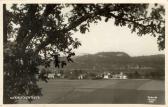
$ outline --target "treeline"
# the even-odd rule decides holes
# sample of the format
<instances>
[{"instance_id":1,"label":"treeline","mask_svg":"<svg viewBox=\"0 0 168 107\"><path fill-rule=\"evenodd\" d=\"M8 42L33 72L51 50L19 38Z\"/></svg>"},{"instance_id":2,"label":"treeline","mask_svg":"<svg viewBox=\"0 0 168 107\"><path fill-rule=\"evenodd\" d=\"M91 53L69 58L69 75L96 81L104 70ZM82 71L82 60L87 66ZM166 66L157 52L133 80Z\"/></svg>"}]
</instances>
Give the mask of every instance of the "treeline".
<instances>
[{"instance_id":1,"label":"treeline","mask_svg":"<svg viewBox=\"0 0 168 107\"><path fill-rule=\"evenodd\" d=\"M82 75L83 76L82 79L103 79L103 70L102 72L89 70L85 71L86 70L72 70L70 71L66 70L68 71L63 71L64 78L71 79L80 79L78 78ZM147 72L143 71L144 72L140 71L137 71L123 72L127 77L129 79L155 79L164 80L165 78L165 74L164 70L160 71L154 70L156 71L151 71ZM114 72L110 71L105 73L109 73L114 74L118 74L122 71L118 71Z\"/></svg>"}]
</instances>

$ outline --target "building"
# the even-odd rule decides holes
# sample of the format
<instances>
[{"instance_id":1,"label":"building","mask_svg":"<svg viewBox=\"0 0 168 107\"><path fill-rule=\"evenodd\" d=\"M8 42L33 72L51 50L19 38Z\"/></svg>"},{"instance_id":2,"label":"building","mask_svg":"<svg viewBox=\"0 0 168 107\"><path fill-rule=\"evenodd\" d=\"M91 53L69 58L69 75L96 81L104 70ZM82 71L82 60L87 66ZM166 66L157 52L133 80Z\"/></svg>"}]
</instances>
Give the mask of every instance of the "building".
<instances>
[{"instance_id":1,"label":"building","mask_svg":"<svg viewBox=\"0 0 168 107\"><path fill-rule=\"evenodd\" d=\"M127 76L128 75L126 75L122 72L118 73L120 74L116 74L112 75L112 78L115 79L128 79Z\"/></svg>"}]
</instances>

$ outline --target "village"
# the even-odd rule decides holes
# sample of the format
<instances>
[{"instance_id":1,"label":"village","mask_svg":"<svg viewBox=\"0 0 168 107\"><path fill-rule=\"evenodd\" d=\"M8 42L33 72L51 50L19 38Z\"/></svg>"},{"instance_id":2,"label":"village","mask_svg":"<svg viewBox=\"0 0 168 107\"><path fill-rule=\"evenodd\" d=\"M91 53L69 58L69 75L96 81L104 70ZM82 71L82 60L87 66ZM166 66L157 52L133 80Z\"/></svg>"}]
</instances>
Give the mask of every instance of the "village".
<instances>
[{"instance_id":1,"label":"village","mask_svg":"<svg viewBox=\"0 0 168 107\"><path fill-rule=\"evenodd\" d=\"M104 69L106 68L99 69L95 66L94 66L90 68L79 68L81 69L75 68L67 68L55 67L53 62L51 62L49 67L46 67L42 65L38 66L38 73L35 75L37 80L40 80L40 75L44 75L46 79L61 79L80 80L87 79L92 80L103 79L107 80L108 79L138 79L153 78L151 74L149 77L149 74L155 70L154 68L147 66L140 65L136 64L127 64L124 66L117 66L111 65L113 69Z\"/></svg>"},{"instance_id":2,"label":"village","mask_svg":"<svg viewBox=\"0 0 168 107\"><path fill-rule=\"evenodd\" d=\"M70 70L65 72L62 70L57 70L53 72L48 72L44 70L46 69L42 69L42 70L38 72L40 73L36 75L36 79L39 79L39 75L43 73L48 79L80 79L78 80L87 79L128 79L128 77L125 73L121 72L117 73L110 72L106 72L100 73L92 72L77 70Z\"/></svg>"}]
</instances>

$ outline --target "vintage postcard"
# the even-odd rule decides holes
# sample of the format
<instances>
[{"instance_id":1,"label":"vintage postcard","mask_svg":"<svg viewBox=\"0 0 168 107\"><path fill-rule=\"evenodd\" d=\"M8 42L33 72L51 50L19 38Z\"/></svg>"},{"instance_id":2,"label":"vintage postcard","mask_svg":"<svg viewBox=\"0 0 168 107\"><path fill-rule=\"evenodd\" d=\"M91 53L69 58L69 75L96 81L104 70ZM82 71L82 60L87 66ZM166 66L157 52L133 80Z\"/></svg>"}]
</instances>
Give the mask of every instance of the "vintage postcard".
<instances>
[{"instance_id":1,"label":"vintage postcard","mask_svg":"<svg viewBox=\"0 0 168 107\"><path fill-rule=\"evenodd\" d=\"M1 30L3 37L2 42L2 71L1 75L2 81L1 89L2 97L2 106L19 106L19 104L23 104L26 106L38 106L35 104L44 104L48 106L53 106L48 104L54 104L65 106L64 104L81 104L77 106L84 106L84 104L96 104L96 106L104 106L101 104L108 104L107 106L115 105L116 106L141 106L166 106L167 101L166 80L167 80L166 67L167 60L166 59L166 32L167 4L166 0L158 1L138 1L112 1L108 0L102 1L72 1L29 1L4 1L1 2Z\"/></svg>"}]
</instances>

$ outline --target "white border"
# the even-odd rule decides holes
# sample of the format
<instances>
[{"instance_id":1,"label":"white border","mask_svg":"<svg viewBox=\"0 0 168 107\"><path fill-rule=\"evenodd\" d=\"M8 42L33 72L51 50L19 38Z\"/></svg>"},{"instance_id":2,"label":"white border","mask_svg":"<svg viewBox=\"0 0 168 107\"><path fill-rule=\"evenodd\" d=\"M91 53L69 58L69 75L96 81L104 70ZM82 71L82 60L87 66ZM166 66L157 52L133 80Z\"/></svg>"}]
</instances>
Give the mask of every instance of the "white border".
<instances>
[{"instance_id":1,"label":"white border","mask_svg":"<svg viewBox=\"0 0 168 107\"><path fill-rule=\"evenodd\" d=\"M1 0L2 3L167 3L168 1L166 0Z\"/></svg>"},{"instance_id":2,"label":"white border","mask_svg":"<svg viewBox=\"0 0 168 107\"><path fill-rule=\"evenodd\" d=\"M0 27L0 38L1 36L0 41L2 43L2 44L1 44L0 45L0 57L1 55L0 60L0 72L1 70L0 75L0 105L1 105L3 101L3 96L2 98L3 94L3 32L3 27ZM1 8L2 6L2 4L0 4L0 16L2 16L3 16L3 9ZM3 20L2 17L0 18L1 19L2 19L1 21L0 19L0 25L1 26L3 26L3 22L2 24Z\"/></svg>"}]
</instances>

